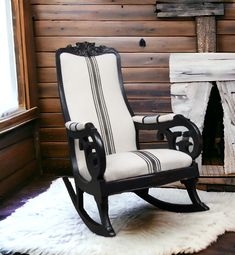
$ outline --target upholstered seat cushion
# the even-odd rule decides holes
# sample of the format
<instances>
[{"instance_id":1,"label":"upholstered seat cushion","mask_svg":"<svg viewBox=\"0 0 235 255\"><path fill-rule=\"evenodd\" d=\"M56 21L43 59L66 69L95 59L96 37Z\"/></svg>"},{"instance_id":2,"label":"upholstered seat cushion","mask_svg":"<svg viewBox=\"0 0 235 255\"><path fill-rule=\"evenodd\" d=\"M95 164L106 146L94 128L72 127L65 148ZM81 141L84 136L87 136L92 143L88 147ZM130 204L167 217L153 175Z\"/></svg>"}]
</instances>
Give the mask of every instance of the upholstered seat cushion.
<instances>
[{"instance_id":1,"label":"upholstered seat cushion","mask_svg":"<svg viewBox=\"0 0 235 255\"><path fill-rule=\"evenodd\" d=\"M129 152L125 152L107 155L106 160L106 170L104 175L105 181L112 181L143 175L150 174L162 171L187 167L192 164L192 158L185 153L179 151L167 149L149 149L147 150L141 150ZM80 173L85 179L90 180L91 178L86 167L80 168Z\"/></svg>"}]
</instances>

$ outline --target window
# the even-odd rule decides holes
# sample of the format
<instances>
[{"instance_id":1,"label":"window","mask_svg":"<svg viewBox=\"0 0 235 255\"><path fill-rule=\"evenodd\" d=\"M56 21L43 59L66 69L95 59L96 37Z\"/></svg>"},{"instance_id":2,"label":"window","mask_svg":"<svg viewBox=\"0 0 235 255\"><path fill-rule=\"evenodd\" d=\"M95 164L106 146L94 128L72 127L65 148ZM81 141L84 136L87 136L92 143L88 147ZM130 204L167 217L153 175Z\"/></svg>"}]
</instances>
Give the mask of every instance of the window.
<instances>
[{"instance_id":1,"label":"window","mask_svg":"<svg viewBox=\"0 0 235 255\"><path fill-rule=\"evenodd\" d=\"M11 1L7 0L0 0L0 33L1 37L0 44L0 100L0 118L5 117L19 109L18 108L18 90L17 77L15 55L14 38L13 29L12 14L12 10Z\"/></svg>"}]
</instances>

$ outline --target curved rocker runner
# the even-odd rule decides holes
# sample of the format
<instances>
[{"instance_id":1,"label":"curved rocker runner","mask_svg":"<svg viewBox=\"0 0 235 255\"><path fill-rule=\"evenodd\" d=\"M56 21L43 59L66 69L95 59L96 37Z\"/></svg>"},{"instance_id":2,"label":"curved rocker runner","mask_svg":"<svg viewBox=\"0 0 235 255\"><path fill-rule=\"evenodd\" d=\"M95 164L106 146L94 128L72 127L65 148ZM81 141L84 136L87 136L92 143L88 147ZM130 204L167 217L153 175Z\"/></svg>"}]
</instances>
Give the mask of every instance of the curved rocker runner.
<instances>
[{"instance_id":1,"label":"curved rocker runner","mask_svg":"<svg viewBox=\"0 0 235 255\"><path fill-rule=\"evenodd\" d=\"M64 116L70 150L70 155L75 185L75 190L67 176L63 177L66 186L76 210L89 229L96 234L109 237L115 236L108 214L108 199L110 195L126 192L133 192L156 207L175 212L189 212L204 211L210 209L201 202L196 190L196 183L199 176L198 167L194 160L201 154L202 142L201 135L197 127L189 120L180 115L171 114L163 115L135 116L128 103L123 84L123 80L121 72L121 61L118 52L112 48L104 46L97 46L93 43L85 42L59 49L56 53L56 63L61 103ZM185 205L168 203L151 196L148 192L149 188L171 183L180 180L185 186L193 204ZM156 130L156 137L160 140L165 139L168 143L168 149L149 149L139 150L139 130ZM97 205L100 217L101 223L95 222L84 209L83 198L84 192L93 195Z\"/></svg>"}]
</instances>

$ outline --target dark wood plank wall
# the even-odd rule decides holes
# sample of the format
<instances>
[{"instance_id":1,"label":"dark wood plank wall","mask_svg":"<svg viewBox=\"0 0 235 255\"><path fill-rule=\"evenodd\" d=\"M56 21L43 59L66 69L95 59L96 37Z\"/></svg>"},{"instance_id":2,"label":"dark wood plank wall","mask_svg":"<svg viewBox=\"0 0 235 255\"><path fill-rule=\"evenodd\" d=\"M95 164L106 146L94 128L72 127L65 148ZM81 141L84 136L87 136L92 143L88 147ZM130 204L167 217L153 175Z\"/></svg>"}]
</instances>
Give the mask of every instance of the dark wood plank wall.
<instances>
[{"instance_id":1,"label":"dark wood plank wall","mask_svg":"<svg viewBox=\"0 0 235 255\"><path fill-rule=\"evenodd\" d=\"M167 112L171 111L169 92L168 60L170 52L196 52L196 36L194 19L162 20L157 19L154 12L156 0L145 0L141 1L127 0L64 0L31 0L34 19L34 27L37 61L38 84L40 101L40 134L43 171L60 173L69 172L68 151L65 132L57 90L54 54L56 49L80 41L91 41L116 48L121 53L122 63L122 68L125 86L129 100L136 114ZM232 42L235 38L231 35L235 32L235 28L229 19L235 19L235 4L229 3L226 7L226 18L218 22L219 51L233 51L235 46ZM154 134L141 134L142 146L154 145ZM146 47L140 47L139 42L142 37L146 42Z\"/></svg>"},{"instance_id":2,"label":"dark wood plank wall","mask_svg":"<svg viewBox=\"0 0 235 255\"><path fill-rule=\"evenodd\" d=\"M12 130L0 135L0 198L0 202L5 196L14 191L19 187L23 185L26 181L34 175L38 173L37 170L38 169L36 157L35 138L35 133L34 123L30 123Z\"/></svg>"},{"instance_id":3,"label":"dark wood plank wall","mask_svg":"<svg viewBox=\"0 0 235 255\"><path fill-rule=\"evenodd\" d=\"M217 47L217 51L222 52L235 52L235 0L233 0L229 2L231 3L225 3L225 16L221 18L218 19L217 24L217 41L218 39Z\"/></svg>"}]
</instances>

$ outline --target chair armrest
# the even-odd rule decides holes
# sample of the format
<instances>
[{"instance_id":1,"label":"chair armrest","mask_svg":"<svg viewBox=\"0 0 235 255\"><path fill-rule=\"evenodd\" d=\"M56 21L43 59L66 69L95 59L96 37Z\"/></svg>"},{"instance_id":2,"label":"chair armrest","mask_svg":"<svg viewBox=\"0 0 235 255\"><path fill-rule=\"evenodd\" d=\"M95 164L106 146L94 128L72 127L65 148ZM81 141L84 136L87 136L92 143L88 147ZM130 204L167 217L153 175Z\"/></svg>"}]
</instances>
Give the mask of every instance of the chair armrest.
<instances>
[{"instance_id":1,"label":"chair armrest","mask_svg":"<svg viewBox=\"0 0 235 255\"><path fill-rule=\"evenodd\" d=\"M194 159L198 157L201 153L202 149L202 137L200 131L196 125L188 119L182 115L178 114L165 114L167 115L143 116L133 116L133 121L134 119L136 129L139 130L154 130L154 129L158 130L157 137L160 141L166 138L169 148L172 149L179 150L188 154Z\"/></svg>"},{"instance_id":2,"label":"chair armrest","mask_svg":"<svg viewBox=\"0 0 235 255\"><path fill-rule=\"evenodd\" d=\"M159 115L152 115L138 116L134 116L132 117L133 121L137 123L148 124L154 124L162 122L172 121L174 117L177 114L172 113L171 114Z\"/></svg>"},{"instance_id":3,"label":"chair armrest","mask_svg":"<svg viewBox=\"0 0 235 255\"><path fill-rule=\"evenodd\" d=\"M65 126L67 130L74 131L74 132L84 130L85 128L86 123L81 123L70 121L69 121L65 123Z\"/></svg>"},{"instance_id":4,"label":"chair armrest","mask_svg":"<svg viewBox=\"0 0 235 255\"><path fill-rule=\"evenodd\" d=\"M70 121L64 123L69 137L69 141L72 141L72 144L74 144L74 139L79 139L79 148L84 151L86 162L87 167L90 174L92 178L92 182L98 179L104 179L104 174L106 167L106 156L104 147L102 139L98 131L92 123L81 123Z\"/></svg>"}]
</instances>

